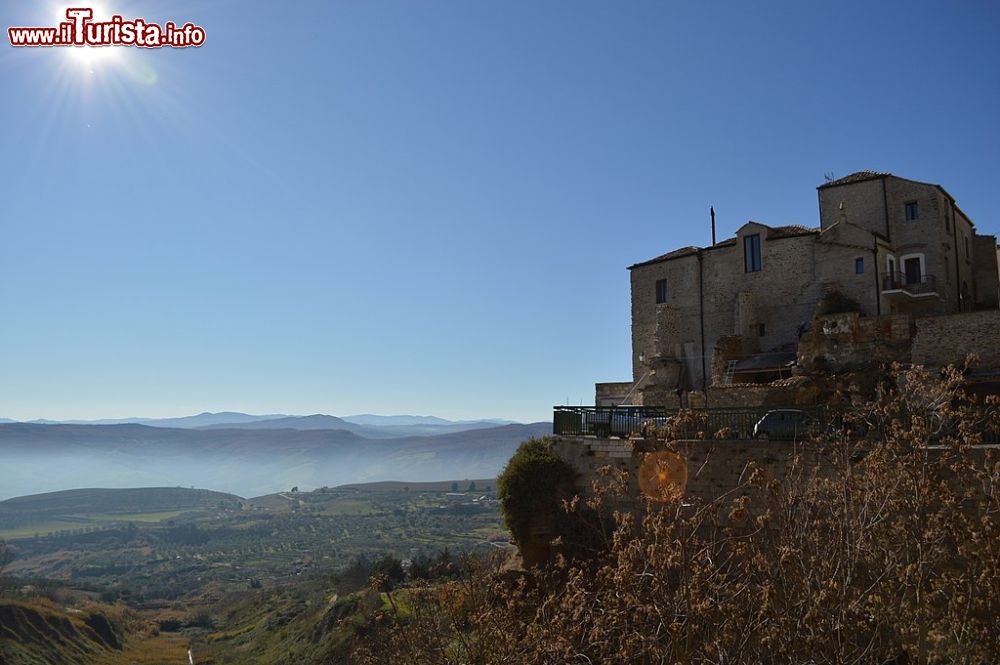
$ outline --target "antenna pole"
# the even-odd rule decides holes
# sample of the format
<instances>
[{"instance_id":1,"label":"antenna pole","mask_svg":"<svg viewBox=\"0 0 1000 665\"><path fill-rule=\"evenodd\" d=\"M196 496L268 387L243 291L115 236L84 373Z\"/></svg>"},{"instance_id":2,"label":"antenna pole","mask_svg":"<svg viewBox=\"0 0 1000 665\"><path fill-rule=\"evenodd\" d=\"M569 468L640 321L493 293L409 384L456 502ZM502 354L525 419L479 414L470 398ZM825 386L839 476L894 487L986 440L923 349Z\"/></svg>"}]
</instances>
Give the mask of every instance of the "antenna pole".
<instances>
[{"instance_id":1,"label":"antenna pole","mask_svg":"<svg viewBox=\"0 0 1000 665\"><path fill-rule=\"evenodd\" d=\"M716 232L715 215L714 206L710 208L711 227L712 239L712 245L714 246L716 243Z\"/></svg>"}]
</instances>

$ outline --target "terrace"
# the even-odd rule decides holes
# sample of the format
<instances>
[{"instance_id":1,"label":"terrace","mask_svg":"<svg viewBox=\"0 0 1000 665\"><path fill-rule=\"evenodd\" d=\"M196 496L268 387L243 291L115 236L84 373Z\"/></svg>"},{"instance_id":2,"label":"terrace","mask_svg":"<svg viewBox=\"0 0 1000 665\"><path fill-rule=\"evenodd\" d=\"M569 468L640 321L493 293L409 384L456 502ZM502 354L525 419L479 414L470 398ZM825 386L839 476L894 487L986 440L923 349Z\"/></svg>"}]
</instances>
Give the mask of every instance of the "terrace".
<instances>
[{"instance_id":1,"label":"terrace","mask_svg":"<svg viewBox=\"0 0 1000 665\"><path fill-rule=\"evenodd\" d=\"M938 296L935 275L923 274L911 274L895 272L881 274L882 294L888 297L897 297L903 299Z\"/></svg>"}]
</instances>

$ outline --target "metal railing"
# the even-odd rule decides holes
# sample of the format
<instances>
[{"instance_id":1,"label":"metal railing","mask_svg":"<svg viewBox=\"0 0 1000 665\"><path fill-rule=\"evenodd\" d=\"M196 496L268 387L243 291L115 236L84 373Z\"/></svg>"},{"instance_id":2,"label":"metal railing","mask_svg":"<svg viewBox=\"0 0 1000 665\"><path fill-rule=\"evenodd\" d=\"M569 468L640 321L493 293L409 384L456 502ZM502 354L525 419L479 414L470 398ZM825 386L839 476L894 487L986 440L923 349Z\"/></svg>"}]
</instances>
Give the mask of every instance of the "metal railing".
<instances>
[{"instance_id":1,"label":"metal railing","mask_svg":"<svg viewBox=\"0 0 1000 665\"><path fill-rule=\"evenodd\" d=\"M611 407L555 406L553 417L553 432L557 434L605 437L625 437L644 434L650 428L659 429L672 427L679 438L707 438L746 439L752 438L754 427L764 416L773 411L789 411L801 414L811 422L828 422L840 420L838 413L825 408L780 407L720 408L701 409L689 412L686 417L678 421L679 410L654 407L623 406Z\"/></svg>"},{"instance_id":2,"label":"metal railing","mask_svg":"<svg viewBox=\"0 0 1000 665\"><path fill-rule=\"evenodd\" d=\"M934 275L924 274L917 276L898 272L894 273L883 273L881 277L882 285L882 291L901 291L915 295L929 294L937 292L936 285L936 279Z\"/></svg>"},{"instance_id":3,"label":"metal railing","mask_svg":"<svg viewBox=\"0 0 1000 665\"><path fill-rule=\"evenodd\" d=\"M555 406L553 417L553 430L554 434L587 435L602 437L624 437L641 434L645 427L666 426L668 412L665 408L629 406L605 407Z\"/></svg>"},{"instance_id":4,"label":"metal railing","mask_svg":"<svg viewBox=\"0 0 1000 665\"><path fill-rule=\"evenodd\" d=\"M811 407L793 406L771 406L732 408L712 408L689 411L678 421L679 410L673 409L628 406L606 407L555 406L553 424L553 434L592 436L600 438L642 436L650 429L672 428L673 435L680 439L752 440L757 427L759 437L776 440L805 438L813 434L844 432L853 437L865 437L879 429L879 425L865 423L851 415L852 410L828 406ZM989 419L984 412L977 428L983 444L1000 445L1000 432L989 425ZM933 428L932 441L954 433L954 427L946 422ZM787 421L782 413L790 415Z\"/></svg>"}]
</instances>

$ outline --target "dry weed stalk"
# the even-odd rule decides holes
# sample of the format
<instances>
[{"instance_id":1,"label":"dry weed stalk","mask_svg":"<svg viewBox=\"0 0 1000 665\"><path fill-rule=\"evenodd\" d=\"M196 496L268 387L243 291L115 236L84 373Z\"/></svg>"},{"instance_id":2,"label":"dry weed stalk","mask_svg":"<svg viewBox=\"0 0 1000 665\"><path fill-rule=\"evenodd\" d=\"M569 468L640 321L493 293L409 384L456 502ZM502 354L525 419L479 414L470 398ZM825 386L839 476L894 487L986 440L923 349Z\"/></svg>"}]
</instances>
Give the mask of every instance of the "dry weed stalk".
<instances>
[{"instance_id":1,"label":"dry weed stalk","mask_svg":"<svg viewBox=\"0 0 1000 665\"><path fill-rule=\"evenodd\" d=\"M984 431L1000 432L997 401L977 405L961 397L959 370L932 377L918 369L900 373L901 390L884 389L877 399L846 416L842 431L809 443L823 449L826 462L819 467L798 458L780 479L751 466L738 487L713 501L692 505L679 501L647 505L642 514L616 513L602 554L558 562L545 570L503 574L500 563L473 571L462 581L410 591L408 612L395 611L377 618L368 639L354 653L358 663L534 664L539 663L970 663L994 663L1000 661L1000 493L1000 465L993 450L980 446ZM626 479L611 472L586 504L599 515L609 496L627 486ZM579 510L579 500L566 507Z\"/></svg>"}]
</instances>

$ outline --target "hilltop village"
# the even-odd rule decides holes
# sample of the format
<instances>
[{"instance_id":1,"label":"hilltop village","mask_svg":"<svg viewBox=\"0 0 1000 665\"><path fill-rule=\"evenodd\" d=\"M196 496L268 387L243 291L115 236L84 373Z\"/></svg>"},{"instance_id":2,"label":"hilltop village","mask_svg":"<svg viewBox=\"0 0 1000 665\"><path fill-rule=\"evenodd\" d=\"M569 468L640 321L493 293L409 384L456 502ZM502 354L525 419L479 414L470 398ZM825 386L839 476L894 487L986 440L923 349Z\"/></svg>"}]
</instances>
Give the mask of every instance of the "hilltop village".
<instances>
[{"instance_id":1,"label":"hilltop village","mask_svg":"<svg viewBox=\"0 0 1000 665\"><path fill-rule=\"evenodd\" d=\"M970 389L985 392L1000 391L1000 248L994 235L982 235L944 187L872 171L862 171L818 186L819 226L773 226L750 220L734 236L705 247L683 247L631 266L632 381L596 384L596 406L755 407L771 404L817 404L831 397L817 382L836 373L900 363L937 367L963 363L970 352L979 360L968 374Z\"/></svg>"},{"instance_id":2,"label":"hilltop village","mask_svg":"<svg viewBox=\"0 0 1000 665\"><path fill-rule=\"evenodd\" d=\"M645 453L663 445L648 438L650 430L670 424L681 411L700 417L701 426L675 436L669 447L677 451L687 472L681 487L686 496L710 501L736 488L749 462L780 478L793 458L803 453L799 444L815 431L832 431L846 414L873 401L887 384L897 385L907 369L920 366L933 372L951 365L962 369L962 391L976 399L1000 393L1000 251L996 236L982 235L944 187L872 171L863 171L819 185L819 226L774 226L750 220L734 236L705 247L683 247L631 266L632 381L596 384L594 407L555 407L551 450L574 470L576 490L586 495L608 465L626 472L636 497ZM808 453L820 467L827 463L812 448ZM998 433L989 431L986 443L997 444Z\"/></svg>"}]
</instances>

